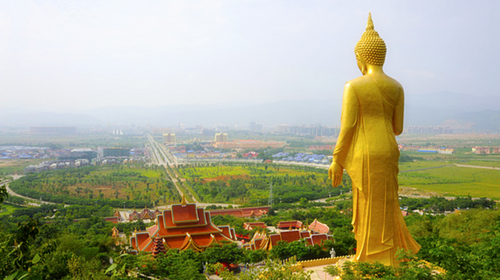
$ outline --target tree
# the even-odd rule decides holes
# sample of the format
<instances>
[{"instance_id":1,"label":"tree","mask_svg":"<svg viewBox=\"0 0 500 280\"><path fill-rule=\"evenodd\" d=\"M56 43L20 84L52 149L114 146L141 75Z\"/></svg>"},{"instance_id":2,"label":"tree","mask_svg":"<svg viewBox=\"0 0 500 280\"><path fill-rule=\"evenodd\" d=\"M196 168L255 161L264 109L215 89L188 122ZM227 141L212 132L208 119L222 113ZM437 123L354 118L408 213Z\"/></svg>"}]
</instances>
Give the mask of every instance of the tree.
<instances>
[{"instance_id":1,"label":"tree","mask_svg":"<svg viewBox=\"0 0 500 280\"><path fill-rule=\"evenodd\" d=\"M270 257L273 259L277 259L284 260L289 258L294 255L298 260L302 260L304 256L308 255L308 249L303 239L298 241L289 242L283 241L278 241L277 245L272 248L270 252Z\"/></svg>"},{"instance_id":2,"label":"tree","mask_svg":"<svg viewBox=\"0 0 500 280\"><path fill-rule=\"evenodd\" d=\"M215 244L205 249L202 253L202 259L206 262L214 264L218 262L225 263L234 263L244 259L243 251L239 248L236 243L225 243L221 244Z\"/></svg>"},{"instance_id":3,"label":"tree","mask_svg":"<svg viewBox=\"0 0 500 280\"><path fill-rule=\"evenodd\" d=\"M311 279L312 271L305 271L300 268L292 266L296 263L295 259L291 259L282 264L282 262L277 260L272 260L268 259L265 263L264 267L257 267L251 268L247 270L236 275L229 271L224 269L221 264L217 264L211 267L213 270L220 272L220 276L225 280L251 280L258 279L279 280L283 279L292 280L306 280Z\"/></svg>"},{"instance_id":4,"label":"tree","mask_svg":"<svg viewBox=\"0 0 500 280\"><path fill-rule=\"evenodd\" d=\"M199 254L190 250L181 251L175 249L171 250L168 250L166 254L159 254L153 261L154 267L151 273L156 276L165 276L172 280L195 279L193 280L199 279L201 280L206 278L201 273L202 266ZM151 261L150 256L148 261Z\"/></svg>"},{"instance_id":5,"label":"tree","mask_svg":"<svg viewBox=\"0 0 500 280\"><path fill-rule=\"evenodd\" d=\"M457 279L452 277L448 278L446 274L437 273L432 266L424 261L418 259L415 255L408 252L404 252L402 249L397 252L398 260L405 260L396 267L390 266L386 266L378 262L371 263L369 262L361 262L345 261L343 264L341 270L337 265L332 265L325 267L324 271L333 276L338 276L343 280L366 279L387 279L428 280L451 279Z\"/></svg>"},{"instance_id":6,"label":"tree","mask_svg":"<svg viewBox=\"0 0 500 280\"><path fill-rule=\"evenodd\" d=\"M1 185L3 186L0 186L0 203L1 205L8 196L8 193L6 189L5 185Z\"/></svg>"}]
</instances>

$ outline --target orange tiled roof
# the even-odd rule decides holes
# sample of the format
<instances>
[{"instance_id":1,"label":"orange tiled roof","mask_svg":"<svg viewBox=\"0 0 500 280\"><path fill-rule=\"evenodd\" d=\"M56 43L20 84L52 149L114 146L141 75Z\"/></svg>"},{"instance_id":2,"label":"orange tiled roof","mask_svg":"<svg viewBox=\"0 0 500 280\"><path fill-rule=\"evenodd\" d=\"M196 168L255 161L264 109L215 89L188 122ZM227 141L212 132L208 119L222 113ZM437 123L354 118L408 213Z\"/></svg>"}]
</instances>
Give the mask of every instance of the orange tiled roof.
<instances>
[{"instance_id":1,"label":"orange tiled roof","mask_svg":"<svg viewBox=\"0 0 500 280\"><path fill-rule=\"evenodd\" d=\"M329 234L330 232L330 230L328 226L327 225L320 222L315 219L309 226L308 228L311 230L313 230L315 232L323 234Z\"/></svg>"},{"instance_id":2,"label":"orange tiled roof","mask_svg":"<svg viewBox=\"0 0 500 280\"><path fill-rule=\"evenodd\" d=\"M244 229L248 230L252 230L254 228L267 228L267 225L263 222L248 222L243 224Z\"/></svg>"},{"instance_id":3,"label":"orange tiled roof","mask_svg":"<svg viewBox=\"0 0 500 280\"><path fill-rule=\"evenodd\" d=\"M156 224L143 231L134 233L129 242L135 251L146 251L150 252L153 248L152 242L155 237L161 239L163 245L167 248L202 250L206 247L222 241L236 241L236 235L234 229L227 226L217 227L212 223L210 213L201 208L197 208L195 204L188 204L174 205L168 210L164 210L162 214L156 216Z\"/></svg>"},{"instance_id":4,"label":"orange tiled roof","mask_svg":"<svg viewBox=\"0 0 500 280\"><path fill-rule=\"evenodd\" d=\"M195 222L199 221L198 213L196 204L189 204L185 205L172 205L172 220L175 224L182 223L188 223Z\"/></svg>"},{"instance_id":5,"label":"orange tiled roof","mask_svg":"<svg viewBox=\"0 0 500 280\"><path fill-rule=\"evenodd\" d=\"M302 231L300 232L301 238L306 238L311 236L311 233L308 231Z\"/></svg>"},{"instance_id":6,"label":"orange tiled roof","mask_svg":"<svg viewBox=\"0 0 500 280\"><path fill-rule=\"evenodd\" d=\"M300 240L304 238L308 245L316 244L321 245L323 240L332 239L333 237L329 235L325 234L315 234L308 231L302 230L290 230L286 231L282 231L276 234L267 235L266 233L262 232L256 232L253 237L248 244L244 244L244 248L251 250L261 249L270 250L277 245L279 241L291 242Z\"/></svg>"},{"instance_id":7,"label":"orange tiled roof","mask_svg":"<svg viewBox=\"0 0 500 280\"><path fill-rule=\"evenodd\" d=\"M313 244L321 245L323 241L329 239L329 237L325 234L314 234L316 235L312 235L310 238Z\"/></svg>"},{"instance_id":8,"label":"orange tiled roof","mask_svg":"<svg viewBox=\"0 0 500 280\"><path fill-rule=\"evenodd\" d=\"M298 221L280 221L277 226L278 228L283 229L287 229L291 227L293 229L297 229L302 227L302 222Z\"/></svg>"},{"instance_id":9,"label":"orange tiled roof","mask_svg":"<svg viewBox=\"0 0 500 280\"><path fill-rule=\"evenodd\" d=\"M280 232L282 241L291 242L296 241L301 239L300 232L297 230L291 230L289 231L282 231L281 234Z\"/></svg>"},{"instance_id":10,"label":"orange tiled roof","mask_svg":"<svg viewBox=\"0 0 500 280\"><path fill-rule=\"evenodd\" d=\"M268 213L270 208L269 206L264 206L262 207L256 207L242 208L228 209L224 209L210 210L211 215L215 216L216 215L229 215L239 217L249 217L254 216L259 217Z\"/></svg>"}]
</instances>

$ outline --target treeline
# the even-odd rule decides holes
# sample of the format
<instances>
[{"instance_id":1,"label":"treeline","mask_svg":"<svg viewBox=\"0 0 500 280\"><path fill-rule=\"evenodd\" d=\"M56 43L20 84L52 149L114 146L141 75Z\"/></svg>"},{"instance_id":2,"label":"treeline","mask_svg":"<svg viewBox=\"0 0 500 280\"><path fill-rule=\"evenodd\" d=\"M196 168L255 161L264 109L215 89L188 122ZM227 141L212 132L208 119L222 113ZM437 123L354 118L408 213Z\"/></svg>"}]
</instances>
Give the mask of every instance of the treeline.
<instances>
[{"instance_id":1,"label":"treeline","mask_svg":"<svg viewBox=\"0 0 500 280\"><path fill-rule=\"evenodd\" d=\"M490 209L495 208L496 202L490 199L484 197L479 199L473 199L469 196L467 197L457 197L454 199L449 200L443 197L417 198L401 197L400 202L400 206L407 207L407 211L411 211L419 209L425 210L429 212L437 212L442 213L446 211L452 211L456 209L468 209L477 208Z\"/></svg>"}]
</instances>

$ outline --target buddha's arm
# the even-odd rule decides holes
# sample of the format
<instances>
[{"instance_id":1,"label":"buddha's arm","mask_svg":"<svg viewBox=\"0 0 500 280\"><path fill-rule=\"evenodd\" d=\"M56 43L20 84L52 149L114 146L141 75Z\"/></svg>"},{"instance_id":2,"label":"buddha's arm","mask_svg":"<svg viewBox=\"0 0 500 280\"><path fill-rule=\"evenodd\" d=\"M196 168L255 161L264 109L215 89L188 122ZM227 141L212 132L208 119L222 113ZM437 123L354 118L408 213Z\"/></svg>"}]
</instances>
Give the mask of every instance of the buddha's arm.
<instances>
[{"instance_id":1,"label":"buddha's arm","mask_svg":"<svg viewBox=\"0 0 500 280\"><path fill-rule=\"evenodd\" d=\"M358 102L357 97L351 84L347 82L344 88L341 121L341 128L333 154L333 161L329 171L329 174L332 180L332 184L335 186L339 185L342 179L342 175L346 157L353 141L353 137L358 120L359 103Z\"/></svg>"},{"instance_id":2,"label":"buddha's arm","mask_svg":"<svg viewBox=\"0 0 500 280\"><path fill-rule=\"evenodd\" d=\"M393 121L393 130L395 135L399 135L403 132L404 114L404 91L401 87L401 91L397 102L394 110Z\"/></svg>"}]
</instances>

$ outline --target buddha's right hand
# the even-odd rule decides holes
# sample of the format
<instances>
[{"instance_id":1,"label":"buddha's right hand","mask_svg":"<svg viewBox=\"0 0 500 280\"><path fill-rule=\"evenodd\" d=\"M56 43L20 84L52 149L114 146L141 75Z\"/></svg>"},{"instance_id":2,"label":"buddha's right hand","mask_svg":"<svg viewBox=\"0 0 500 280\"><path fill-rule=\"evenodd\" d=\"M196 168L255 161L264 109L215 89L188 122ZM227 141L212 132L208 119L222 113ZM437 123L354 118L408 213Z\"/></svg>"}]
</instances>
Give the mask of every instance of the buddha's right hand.
<instances>
[{"instance_id":1,"label":"buddha's right hand","mask_svg":"<svg viewBox=\"0 0 500 280\"><path fill-rule=\"evenodd\" d=\"M338 163L334 162L333 161L329 169L329 179L333 180L332 181L332 186L335 187L339 186L342 182L343 172L343 168Z\"/></svg>"}]
</instances>

